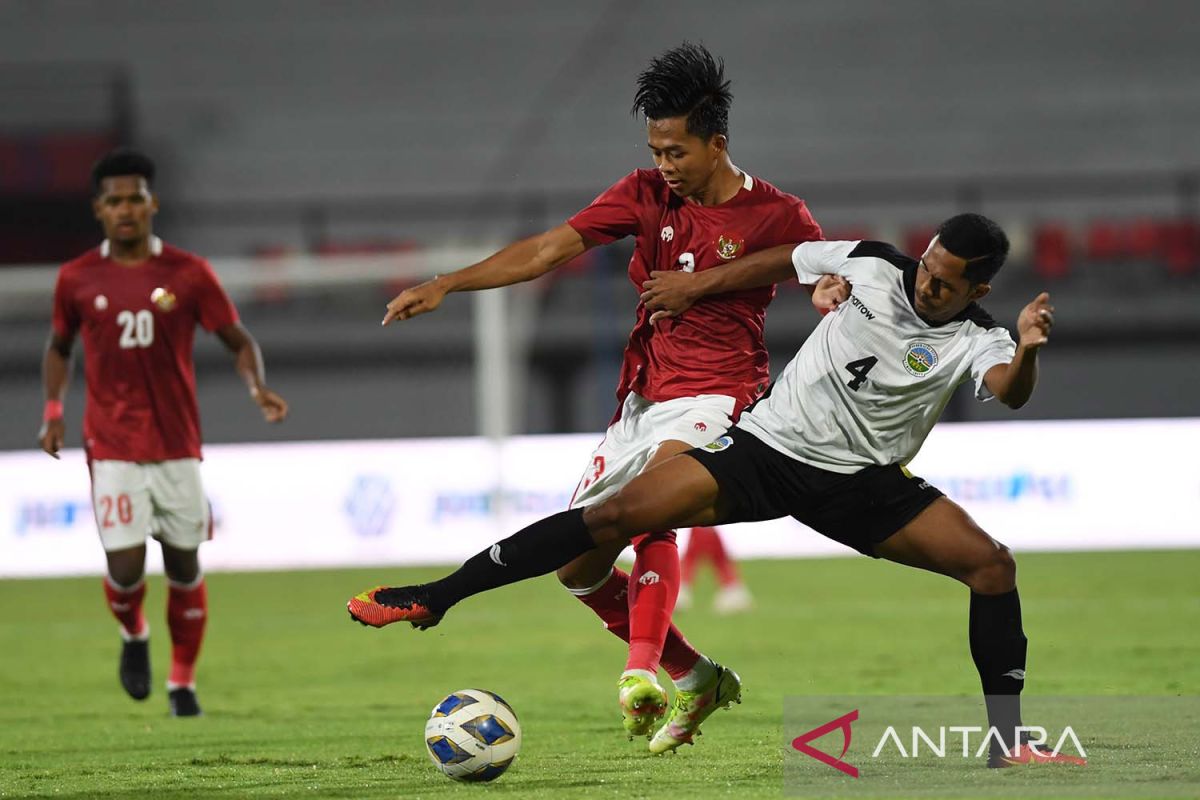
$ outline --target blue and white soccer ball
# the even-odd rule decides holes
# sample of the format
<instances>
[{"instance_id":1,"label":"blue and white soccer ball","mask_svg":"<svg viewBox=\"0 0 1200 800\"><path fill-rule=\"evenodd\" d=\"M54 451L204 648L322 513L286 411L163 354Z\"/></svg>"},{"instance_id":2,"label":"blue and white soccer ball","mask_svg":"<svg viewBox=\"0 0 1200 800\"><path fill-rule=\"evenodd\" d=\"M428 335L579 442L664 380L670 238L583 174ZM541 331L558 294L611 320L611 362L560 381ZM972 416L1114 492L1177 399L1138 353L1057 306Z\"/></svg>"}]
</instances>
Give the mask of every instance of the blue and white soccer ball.
<instances>
[{"instance_id":1,"label":"blue and white soccer ball","mask_svg":"<svg viewBox=\"0 0 1200 800\"><path fill-rule=\"evenodd\" d=\"M500 696L486 690L468 689L454 692L438 703L425 727L425 743L433 763L449 778L464 781L491 781L503 774L513 762L521 747L521 728L515 712Z\"/></svg>"}]
</instances>

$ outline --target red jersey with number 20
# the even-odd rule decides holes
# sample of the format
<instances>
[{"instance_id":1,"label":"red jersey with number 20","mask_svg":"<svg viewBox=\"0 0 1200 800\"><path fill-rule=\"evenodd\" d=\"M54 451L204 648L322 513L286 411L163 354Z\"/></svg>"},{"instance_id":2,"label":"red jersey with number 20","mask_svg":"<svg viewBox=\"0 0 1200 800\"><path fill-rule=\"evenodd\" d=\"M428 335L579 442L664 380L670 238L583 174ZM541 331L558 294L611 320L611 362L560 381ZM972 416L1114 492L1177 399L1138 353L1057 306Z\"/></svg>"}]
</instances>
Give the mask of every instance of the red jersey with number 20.
<instances>
[{"instance_id":1,"label":"red jersey with number 20","mask_svg":"<svg viewBox=\"0 0 1200 800\"><path fill-rule=\"evenodd\" d=\"M84 443L89 459L149 462L202 456L192 351L196 324L211 332L238 321L237 312L205 260L152 238L152 257L136 266L122 266L108 257L107 243L62 266L55 288L53 326L58 336L71 337L81 331L85 352L86 399L83 426Z\"/></svg>"},{"instance_id":2,"label":"red jersey with number 20","mask_svg":"<svg viewBox=\"0 0 1200 800\"><path fill-rule=\"evenodd\" d=\"M743 186L733 198L717 206L703 206L674 195L657 170L638 169L615 184L567 222L590 243L605 244L626 236L637 237L628 273L639 295L651 271L718 269L745 254L780 245L820 240L823 234L802 200L746 173ZM650 325L651 312L639 301L636 322L625 351L617 393L619 403L632 391L654 402L706 394L722 394L736 398L736 414L764 391L769 379L769 360L764 341L765 310L775 295L774 286L705 297L679 316Z\"/></svg>"}]
</instances>

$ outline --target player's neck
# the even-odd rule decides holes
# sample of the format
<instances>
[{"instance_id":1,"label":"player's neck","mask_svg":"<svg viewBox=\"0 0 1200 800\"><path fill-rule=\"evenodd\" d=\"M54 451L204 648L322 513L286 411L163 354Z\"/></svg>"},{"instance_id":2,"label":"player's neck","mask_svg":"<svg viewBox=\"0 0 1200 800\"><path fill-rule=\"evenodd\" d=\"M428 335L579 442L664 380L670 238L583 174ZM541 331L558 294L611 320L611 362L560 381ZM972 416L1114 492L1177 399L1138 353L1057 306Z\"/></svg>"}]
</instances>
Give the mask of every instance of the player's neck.
<instances>
[{"instance_id":1,"label":"player's neck","mask_svg":"<svg viewBox=\"0 0 1200 800\"><path fill-rule=\"evenodd\" d=\"M150 259L153 253L150 236L131 242L121 242L109 239L109 258L122 266L136 266Z\"/></svg>"},{"instance_id":2,"label":"player's neck","mask_svg":"<svg viewBox=\"0 0 1200 800\"><path fill-rule=\"evenodd\" d=\"M692 195L688 199L700 205L707 206L719 205L734 198L743 187L745 179L744 174L734 166L727 156L714 173L710 180L703 189Z\"/></svg>"}]
</instances>

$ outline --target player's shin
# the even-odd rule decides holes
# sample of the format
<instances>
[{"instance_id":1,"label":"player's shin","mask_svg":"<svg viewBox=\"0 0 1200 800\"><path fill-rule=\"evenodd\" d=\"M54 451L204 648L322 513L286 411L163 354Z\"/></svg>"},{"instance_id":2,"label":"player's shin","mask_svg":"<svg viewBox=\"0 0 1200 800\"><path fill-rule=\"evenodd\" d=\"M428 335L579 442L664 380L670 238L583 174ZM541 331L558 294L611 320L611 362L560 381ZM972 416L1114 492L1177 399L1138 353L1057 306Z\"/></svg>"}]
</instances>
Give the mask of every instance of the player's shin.
<instances>
[{"instance_id":1,"label":"player's shin","mask_svg":"<svg viewBox=\"0 0 1200 800\"><path fill-rule=\"evenodd\" d=\"M439 614L469 596L554 571L596 546L583 519L583 509L573 509L542 519L471 557L457 571L446 577L425 586L433 611Z\"/></svg>"},{"instance_id":2,"label":"player's shin","mask_svg":"<svg viewBox=\"0 0 1200 800\"><path fill-rule=\"evenodd\" d=\"M969 632L971 654L980 676L987 707L989 726L995 728L1010 750L1015 744L1015 729L1022 724L1020 694L1024 686L1027 643L1022 627L1021 610L1018 592L1015 588L1009 592L997 595L971 594Z\"/></svg>"},{"instance_id":3,"label":"player's shin","mask_svg":"<svg viewBox=\"0 0 1200 800\"><path fill-rule=\"evenodd\" d=\"M626 670L643 670L652 674L658 669L679 588L680 572L678 552L674 530L643 535L634 540L635 564L630 578L628 600L630 624L630 644Z\"/></svg>"},{"instance_id":4,"label":"player's shin","mask_svg":"<svg viewBox=\"0 0 1200 800\"><path fill-rule=\"evenodd\" d=\"M194 687L196 664L204 636L207 620L207 593L204 579L202 575L194 581L186 584L169 581L169 591L167 617L172 643L172 662L170 675L168 679L168 688Z\"/></svg>"},{"instance_id":5,"label":"player's shin","mask_svg":"<svg viewBox=\"0 0 1200 800\"><path fill-rule=\"evenodd\" d=\"M104 590L109 608L121 625L122 637L127 640L145 639L148 634L148 627L144 617L143 604L146 588L144 578L132 586L126 587L116 584L109 576L104 579Z\"/></svg>"}]
</instances>

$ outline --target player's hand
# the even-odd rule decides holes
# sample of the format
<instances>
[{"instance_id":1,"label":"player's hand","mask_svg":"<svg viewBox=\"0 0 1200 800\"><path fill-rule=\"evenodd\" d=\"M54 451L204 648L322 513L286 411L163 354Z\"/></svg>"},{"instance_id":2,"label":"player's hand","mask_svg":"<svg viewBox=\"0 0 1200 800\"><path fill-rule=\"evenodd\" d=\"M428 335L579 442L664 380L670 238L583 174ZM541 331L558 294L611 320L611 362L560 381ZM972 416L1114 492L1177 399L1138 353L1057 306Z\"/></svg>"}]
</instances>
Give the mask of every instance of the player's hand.
<instances>
[{"instance_id":1,"label":"player's hand","mask_svg":"<svg viewBox=\"0 0 1200 800\"><path fill-rule=\"evenodd\" d=\"M835 275L823 275L816 285L811 298L812 303L823 315L836 310L840 305L848 300L852 286L844 277Z\"/></svg>"},{"instance_id":2,"label":"player's hand","mask_svg":"<svg viewBox=\"0 0 1200 800\"><path fill-rule=\"evenodd\" d=\"M643 292L639 297L646 307L654 312L650 318L651 325L662 319L677 316L687 310L702 296L696 285L694 274L681 271L651 271L649 279L643 282Z\"/></svg>"},{"instance_id":3,"label":"player's hand","mask_svg":"<svg viewBox=\"0 0 1200 800\"><path fill-rule=\"evenodd\" d=\"M65 425L62 417L45 421L39 431L39 443L44 451L56 459L60 459L59 452L64 445Z\"/></svg>"},{"instance_id":4,"label":"player's hand","mask_svg":"<svg viewBox=\"0 0 1200 800\"><path fill-rule=\"evenodd\" d=\"M1048 292L1042 292L1031 303L1024 307L1019 316L1018 323L1019 346L1029 349L1036 350L1048 342L1049 335L1054 323L1054 308L1049 302L1049 296Z\"/></svg>"},{"instance_id":5,"label":"player's hand","mask_svg":"<svg viewBox=\"0 0 1200 800\"><path fill-rule=\"evenodd\" d=\"M270 423L277 423L286 419L289 408L287 401L281 396L266 387L262 387L252 391L252 397L262 412L264 419Z\"/></svg>"},{"instance_id":6,"label":"player's hand","mask_svg":"<svg viewBox=\"0 0 1200 800\"><path fill-rule=\"evenodd\" d=\"M381 323L385 326L396 320L405 320L420 314L426 313L436 310L440 305L446 293L439 280L435 278L405 290L387 304L387 312Z\"/></svg>"}]
</instances>

